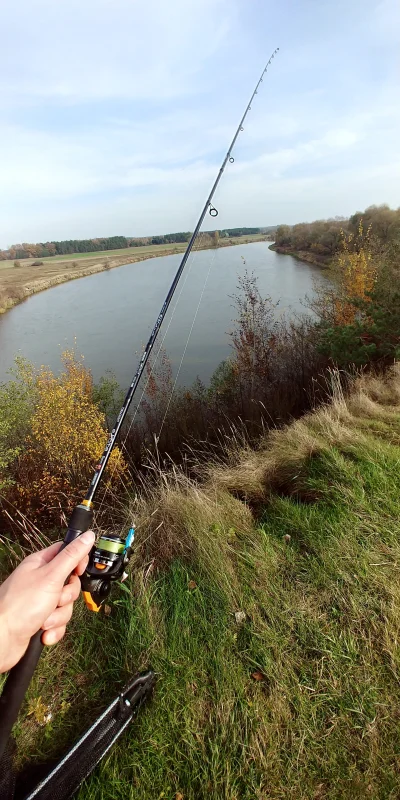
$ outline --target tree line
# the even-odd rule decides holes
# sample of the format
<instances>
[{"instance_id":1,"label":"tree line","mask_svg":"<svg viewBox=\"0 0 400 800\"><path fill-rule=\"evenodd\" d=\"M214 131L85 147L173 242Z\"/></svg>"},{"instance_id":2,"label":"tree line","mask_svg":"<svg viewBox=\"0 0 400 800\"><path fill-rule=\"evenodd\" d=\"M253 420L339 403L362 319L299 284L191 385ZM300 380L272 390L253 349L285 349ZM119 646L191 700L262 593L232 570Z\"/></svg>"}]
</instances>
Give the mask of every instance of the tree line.
<instances>
[{"instance_id":1,"label":"tree line","mask_svg":"<svg viewBox=\"0 0 400 800\"><path fill-rule=\"evenodd\" d=\"M134 247L188 242L191 235L190 231L145 237L134 237L118 236L84 239L80 240L76 239L31 243L13 244L8 249L0 250L0 260L10 260L30 258L41 258L60 255L71 255L77 253L87 253L120 249ZM221 231L222 236L235 237L260 232L261 228L234 228Z\"/></svg>"},{"instance_id":2,"label":"tree line","mask_svg":"<svg viewBox=\"0 0 400 800\"><path fill-rule=\"evenodd\" d=\"M349 218L340 217L324 220L319 220L309 223L299 223L293 226L285 225L279 225L276 230L275 239L275 245L291 251L307 251L323 257L331 258L341 251L343 235L349 235L356 236L362 218L364 227L377 242L385 243L394 242L400 238L400 209L394 210L385 204L383 205L372 205L363 212L358 211Z\"/></svg>"},{"instance_id":3,"label":"tree line","mask_svg":"<svg viewBox=\"0 0 400 800\"><path fill-rule=\"evenodd\" d=\"M224 229L220 231L220 235L223 236L235 237L260 233L261 231L260 227L242 227L239 228Z\"/></svg>"},{"instance_id":4,"label":"tree line","mask_svg":"<svg viewBox=\"0 0 400 800\"><path fill-rule=\"evenodd\" d=\"M80 240L76 239L35 243L12 244L8 249L0 250L0 260L9 260L29 258L40 258L59 255L71 255L77 253L84 253L106 251L147 245L180 242L187 242L190 237L190 232L171 233L161 236L133 238L120 235L116 236L85 239Z\"/></svg>"}]
</instances>

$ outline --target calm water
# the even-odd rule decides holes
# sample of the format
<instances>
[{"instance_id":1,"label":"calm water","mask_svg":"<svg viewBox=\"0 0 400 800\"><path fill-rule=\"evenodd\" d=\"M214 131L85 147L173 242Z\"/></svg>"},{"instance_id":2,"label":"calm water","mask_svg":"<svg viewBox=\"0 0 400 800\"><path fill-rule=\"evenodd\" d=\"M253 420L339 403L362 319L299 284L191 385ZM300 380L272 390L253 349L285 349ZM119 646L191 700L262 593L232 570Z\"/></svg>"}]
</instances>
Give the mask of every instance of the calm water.
<instances>
[{"instance_id":1,"label":"calm water","mask_svg":"<svg viewBox=\"0 0 400 800\"><path fill-rule=\"evenodd\" d=\"M33 296L0 317L0 381L7 379L7 371L12 365L16 354L21 354L37 365L46 364L57 370L60 366L59 353L76 342L79 352L85 354L85 362L91 369L96 380L111 368L123 388L127 387L137 364L137 355L148 337L171 282L181 256L173 255L128 265L67 283ZM244 260L249 271L254 270L262 294L271 296L274 301L280 300L279 312L290 309L302 310L301 301L305 294L312 294L313 277L322 275L319 270L288 256L280 255L268 249L268 243L259 242L250 244L194 253L181 280L183 286L176 310L174 298L171 312L159 335L160 343L170 320L170 325L164 344L175 370L179 364L209 268L210 273L179 376L179 382L188 385L198 376L206 382L215 368L230 352L228 335L235 315L229 295L235 293L239 276L244 274Z\"/></svg>"}]
</instances>

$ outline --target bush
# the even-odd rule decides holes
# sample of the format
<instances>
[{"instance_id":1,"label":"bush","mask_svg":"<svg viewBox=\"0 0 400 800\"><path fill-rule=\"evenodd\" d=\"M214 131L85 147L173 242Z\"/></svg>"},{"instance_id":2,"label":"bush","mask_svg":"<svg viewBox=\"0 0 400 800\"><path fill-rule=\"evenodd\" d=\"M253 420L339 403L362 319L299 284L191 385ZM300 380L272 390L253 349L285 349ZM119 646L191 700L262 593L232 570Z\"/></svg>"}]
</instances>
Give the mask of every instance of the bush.
<instances>
[{"instance_id":1,"label":"bush","mask_svg":"<svg viewBox=\"0 0 400 800\"><path fill-rule=\"evenodd\" d=\"M393 243L382 252L377 251L366 237L359 236L357 249L352 252L345 248L338 258L337 280L329 293L334 302L324 304L322 294L318 299L321 320L319 336L319 348L322 353L328 356L335 365L346 368L350 365L363 366L374 363L385 365L400 357L400 303L399 280L400 244ZM327 310L335 313L324 313Z\"/></svg>"},{"instance_id":2,"label":"bush","mask_svg":"<svg viewBox=\"0 0 400 800\"><path fill-rule=\"evenodd\" d=\"M16 268L20 268L21 266L21 264L19 260L15 260L14 263L14 267Z\"/></svg>"},{"instance_id":3,"label":"bush","mask_svg":"<svg viewBox=\"0 0 400 800\"><path fill-rule=\"evenodd\" d=\"M395 289L397 283L393 280L392 289L387 296L384 291L382 285L376 286L368 299L353 302L354 312L357 316L352 324L332 326L322 325L320 347L321 352L329 356L335 365L346 368L350 364L364 366L372 363L389 364L400 358L400 292Z\"/></svg>"},{"instance_id":4,"label":"bush","mask_svg":"<svg viewBox=\"0 0 400 800\"><path fill-rule=\"evenodd\" d=\"M107 371L106 376L101 377L99 383L93 386L93 400L105 416L109 427L113 425L123 402L125 394L121 389L115 376L112 371Z\"/></svg>"},{"instance_id":5,"label":"bush","mask_svg":"<svg viewBox=\"0 0 400 800\"><path fill-rule=\"evenodd\" d=\"M236 324L231 334L232 356L219 365L206 388L199 379L189 388L175 388L171 366L164 350L157 361L148 364L145 398L135 425L130 428L126 443L131 461L141 469L146 448L162 460L187 461L191 446L199 459L205 457L226 438L232 439L234 429L238 428L246 437L255 438L267 427L272 427L300 414L314 403L326 397L327 385L323 380L315 380L327 366L328 360L317 348L318 326L307 316L293 321L278 315L275 303L260 295L254 276L246 273L239 283L239 294L234 297L237 314Z\"/></svg>"},{"instance_id":6,"label":"bush","mask_svg":"<svg viewBox=\"0 0 400 800\"><path fill-rule=\"evenodd\" d=\"M13 483L13 464L23 449L30 426L30 418L33 412L35 397L31 365L21 358L17 358L15 367L12 373L13 377L8 383L0 386L0 492Z\"/></svg>"},{"instance_id":7,"label":"bush","mask_svg":"<svg viewBox=\"0 0 400 800\"><path fill-rule=\"evenodd\" d=\"M45 366L36 373L32 366L22 361L17 365L16 380L0 388L0 416L2 420L0 431L0 483L9 487L6 493L6 500L13 504L32 521L40 521L41 527L58 525L63 511L69 513L85 492L96 465L100 458L108 436L104 415L96 405L91 374L71 350L62 355L64 370L57 377ZM127 467L118 448L114 448L109 462L110 466L105 488L120 481Z\"/></svg>"},{"instance_id":8,"label":"bush","mask_svg":"<svg viewBox=\"0 0 400 800\"><path fill-rule=\"evenodd\" d=\"M32 262L31 266L39 266L43 265L44 262L41 260L34 260L36 261Z\"/></svg>"}]
</instances>

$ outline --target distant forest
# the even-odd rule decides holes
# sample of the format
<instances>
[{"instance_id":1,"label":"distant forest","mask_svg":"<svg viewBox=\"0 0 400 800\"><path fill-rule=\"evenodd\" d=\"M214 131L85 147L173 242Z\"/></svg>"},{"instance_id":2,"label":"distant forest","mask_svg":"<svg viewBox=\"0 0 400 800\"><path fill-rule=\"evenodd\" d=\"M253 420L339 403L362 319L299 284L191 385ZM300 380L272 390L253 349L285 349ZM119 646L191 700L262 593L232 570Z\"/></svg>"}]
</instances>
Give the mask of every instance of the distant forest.
<instances>
[{"instance_id":1,"label":"distant forest","mask_svg":"<svg viewBox=\"0 0 400 800\"><path fill-rule=\"evenodd\" d=\"M179 232L147 237L133 237L117 236L78 240L49 241L44 243L29 243L15 244L4 250L0 250L0 260L9 260L29 258L40 258L59 255L71 255L77 253L105 251L150 245L157 245L173 243L181 243L189 241L192 232ZM275 228L248 228L242 227L219 231L219 235L233 237L252 234L271 232Z\"/></svg>"},{"instance_id":2,"label":"distant forest","mask_svg":"<svg viewBox=\"0 0 400 800\"><path fill-rule=\"evenodd\" d=\"M400 240L400 209L392 210L387 204L378 206L372 205L363 212L359 211L348 218L341 217L325 220L319 220L309 223L300 223L292 226L286 225L279 225L276 230L275 237L275 246L287 251L302 252L309 252L319 256L331 258L340 250L343 239L343 234L352 234L356 238L361 220L365 232L369 232L376 242L385 242L385 245Z\"/></svg>"}]
</instances>

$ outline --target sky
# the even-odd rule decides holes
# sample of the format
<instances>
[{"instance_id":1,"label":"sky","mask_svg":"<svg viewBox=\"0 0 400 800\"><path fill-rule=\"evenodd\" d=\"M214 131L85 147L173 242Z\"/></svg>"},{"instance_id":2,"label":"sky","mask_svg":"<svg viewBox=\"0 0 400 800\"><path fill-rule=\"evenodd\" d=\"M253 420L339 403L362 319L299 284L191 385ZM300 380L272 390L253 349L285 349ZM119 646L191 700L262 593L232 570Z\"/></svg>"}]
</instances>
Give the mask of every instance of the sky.
<instances>
[{"instance_id":1,"label":"sky","mask_svg":"<svg viewBox=\"0 0 400 800\"><path fill-rule=\"evenodd\" d=\"M0 82L0 248L15 243L117 235L138 236L193 229L237 125L260 74L273 49L280 48L258 92L226 172L213 202L219 211L218 227L274 225L349 214L373 204L400 205L400 92L399 88L400 2L394 0L186 0L15 0L2 4L2 44ZM203 225L207 229L217 226L214 220Z\"/></svg>"}]
</instances>

